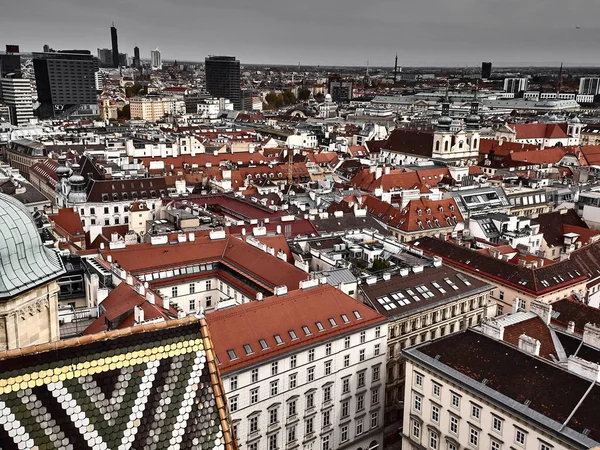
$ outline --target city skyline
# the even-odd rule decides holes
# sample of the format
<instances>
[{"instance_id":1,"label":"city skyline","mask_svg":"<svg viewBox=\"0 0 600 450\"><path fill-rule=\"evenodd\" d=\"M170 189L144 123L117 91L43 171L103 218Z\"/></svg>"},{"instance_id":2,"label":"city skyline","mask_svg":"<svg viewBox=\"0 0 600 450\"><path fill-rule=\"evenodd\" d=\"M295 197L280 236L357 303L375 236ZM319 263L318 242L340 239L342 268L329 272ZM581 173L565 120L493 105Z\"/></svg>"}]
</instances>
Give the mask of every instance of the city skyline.
<instances>
[{"instance_id":1,"label":"city skyline","mask_svg":"<svg viewBox=\"0 0 600 450\"><path fill-rule=\"evenodd\" d=\"M396 52L402 66L451 66L474 65L486 60L502 63L542 65L563 62L568 65L590 64L597 60L596 41L600 31L593 18L600 10L600 4L587 0L578 0L577 9L556 0L549 2L531 1L524 4L517 2L511 6L483 0L460 0L451 4L438 0L427 0L413 4L397 4L384 0L368 2L329 0L325 3L309 0L301 5L279 3L272 0L255 0L250 5L237 0L205 0L201 6L187 0L149 0L141 10L132 2L108 4L79 4L71 0L57 0L51 3L34 4L31 0L5 5L0 28L0 38L3 42L19 44L24 52L39 51L45 43L56 49L76 46L92 50L110 46L110 25L114 21L119 33L120 51L132 54L134 45L140 46L142 59L149 59L151 49L158 47L166 60L202 61L206 55L224 54L237 56L243 63L363 66L369 61L372 66L391 66ZM36 33L22 34L24 26L35 29Z\"/></svg>"}]
</instances>

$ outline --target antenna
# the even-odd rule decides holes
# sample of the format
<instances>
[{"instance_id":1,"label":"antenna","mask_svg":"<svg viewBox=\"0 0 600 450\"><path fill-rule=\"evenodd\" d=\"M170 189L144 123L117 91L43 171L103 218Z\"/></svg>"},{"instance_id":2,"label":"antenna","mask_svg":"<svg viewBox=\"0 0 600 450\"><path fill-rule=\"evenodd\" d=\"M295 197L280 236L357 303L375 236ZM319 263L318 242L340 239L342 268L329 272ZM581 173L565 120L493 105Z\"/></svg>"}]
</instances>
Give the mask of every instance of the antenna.
<instances>
[{"instance_id":1,"label":"antenna","mask_svg":"<svg viewBox=\"0 0 600 450\"><path fill-rule=\"evenodd\" d=\"M395 58L394 75L394 84L396 84L397 80L398 61L398 56L397 52Z\"/></svg>"}]
</instances>

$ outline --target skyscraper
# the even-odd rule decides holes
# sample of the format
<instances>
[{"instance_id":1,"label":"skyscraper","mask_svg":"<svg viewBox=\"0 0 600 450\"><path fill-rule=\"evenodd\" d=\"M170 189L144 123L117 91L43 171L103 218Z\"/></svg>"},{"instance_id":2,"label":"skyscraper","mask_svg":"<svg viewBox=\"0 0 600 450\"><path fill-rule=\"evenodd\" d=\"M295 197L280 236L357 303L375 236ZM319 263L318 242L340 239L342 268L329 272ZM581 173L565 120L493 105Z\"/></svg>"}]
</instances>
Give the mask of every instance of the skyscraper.
<instances>
[{"instance_id":1,"label":"skyscraper","mask_svg":"<svg viewBox=\"0 0 600 450\"><path fill-rule=\"evenodd\" d=\"M134 49L134 59L133 63L135 67L139 69L141 68L141 64L140 53L139 47L135 46Z\"/></svg>"},{"instance_id":2,"label":"skyscraper","mask_svg":"<svg viewBox=\"0 0 600 450\"><path fill-rule=\"evenodd\" d=\"M236 110L242 110L243 107L240 80L240 61L231 56L210 56L205 59L206 88L213 97L229 99L233 103Z\"/></svg>"},{"instance_id":3,"label":"skyscraper","mask_svg":"<svg viewBox=\"0 0 600 450\"><path fill-rule=\"evenodd\" d=\"M6 77L9 74L15 74L19 76L21 75L21 58L19 52L19 46L15 45L6 45L6 51L4 54L0 54L0 78Z\"/></svg>"},{"instance_id":4,"label":"skyscraper","mask_svg":"<svg viewBox=\"0 0 600 450\"><path fill-rule=\"evenodd\" d=\"M71 108L83 105L96 105L97 100L95 82L95 74L98 70L98 60L88 50L64 50L56 52L33 54L33 64L40 107L38 111L41 117L55 117L68 113Z\"/></svg>"},{"instance_id":5,"label":"skyscraper","mask_svg":"<svg viewBox=\"0 0 600 450\"><path fill-rule=\"evenodd\" d=\"M113 23L111 27L111 31L112 53L112 65L114 68L118 68L120 63L119 59L120 59L119 55L118 44L117 30Z\"/></svg>"},{"instance_id":6,"label":"skyscraper","mask_svg":"<svg viewBox=\"0 0 600 450\"><path fill-rule=\"evenodd\" d=\"M162 69L162 65L161 52L157 49L151 51L151 67L154 69Z\"/></svg>"},{"instance_id":7,"label":"skyscraper","mask_svg":"<svg viewBox=\"0 0 600 450\"><path fill-rule=\"evenodd\" d=\"M113 63L112 57L112 53L111 49L105 48L98 48L97 50L97 54L99 61L100 65L103 67L112 67Z\"/></svg>"},{"instance_id":8,"label":"skyscraper","mask_svg":"<svg viewBox=\"0 0 600 450\"><path fill-rule=\"evenodd\" d=\"M490 62L482 62L482 67L481 78L484 79L488 79L491 77L492 71L492 63Z\"/></svg>"},{"instance_id":9,"label":"skyscraper","mask_svg":"<svg viewBox=\"0 0 600 450\"><path fill-rule=\"evenodd\" d=\"M34 118L33 107L32 93L30 80L13 74L0 78L0 89L2 102L8 106L9 110L9 119L12 125L20 125L27 124L30 120Z\"/></svg>"}]
</instances>

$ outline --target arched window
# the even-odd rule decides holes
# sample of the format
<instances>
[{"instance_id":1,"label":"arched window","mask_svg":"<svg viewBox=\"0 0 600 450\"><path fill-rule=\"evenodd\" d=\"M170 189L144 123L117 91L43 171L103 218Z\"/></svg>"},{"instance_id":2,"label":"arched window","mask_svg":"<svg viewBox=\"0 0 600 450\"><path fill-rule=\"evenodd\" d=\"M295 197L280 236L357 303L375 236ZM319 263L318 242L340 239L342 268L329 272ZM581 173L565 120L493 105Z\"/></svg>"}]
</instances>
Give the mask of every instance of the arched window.
<instances>
[{"instance_id":1,"label":"arched window","mask_svg":"<svg viewBox=\"0 0 600 450\"><path fill-rule=\"evenodd\" d=\"M473 139L473 143L472 147L473 149L477 149L478 144L478 140L477 139Z\"/></svg>"},{"instance_id":2,"label":"arched window","mask_svg":"<svg viewBox=\"0 0 600 450\"><path fill-rule=\"evenodd\" d=\"M435 148L436 151L439 151L440 149L440 141L436 141Z\"/></svg>"},{"instance_id":3,"label":"arched window","mask_svg":"<svg viewBox=\"0 0 600 450\"><path fill-rule=\"evenodd\" d=\"M444 151L447 151L445 152L449 151L449 141L446 141L444 145Z\"/></svg>"}]
</instances>

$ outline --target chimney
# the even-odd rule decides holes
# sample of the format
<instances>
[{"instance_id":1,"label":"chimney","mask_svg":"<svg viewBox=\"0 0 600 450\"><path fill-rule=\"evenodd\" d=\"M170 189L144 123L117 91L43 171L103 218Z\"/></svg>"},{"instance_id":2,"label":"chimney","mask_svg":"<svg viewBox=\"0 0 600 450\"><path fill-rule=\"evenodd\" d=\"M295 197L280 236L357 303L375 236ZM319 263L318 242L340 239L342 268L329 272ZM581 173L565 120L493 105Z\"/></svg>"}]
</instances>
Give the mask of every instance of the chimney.
<instances>
[{"instance_id":1,"label":"chimney","mask_svg":"<svg viewBox=\"0 0 600 450\"><path fill-rule=\"evenodd\" d=\"M256 296L256 300L260 302L264 301L263 300L263 293L261 292L257 292Z\"/></svg>"},{"instance_id":2,"label":"chimney","mask_svg":"<svg viewBox=\"0 0 600 450\"><path fill-rule=\"evenodd\" d=\"M375 276L371 276L366 279L366 282L368 285L372 285L376 284L377 278Z\"/></svg>"},{"instance_id":3,"label":"chimney","mask_svg":"<svg viewBox=\"0 0 600 450\"><path fill-rule=\"evenodd\" d=\"M568 333L573 334L575 333L575 325L574 321L570 321L568 322L567 331Z\"/></svg>"},{"instance_id":4,"label":"chimney","mask_svg":"<svg viewBox=\"0 0 600 450\"><path fill-rule=\"evenodd\" d=\"M385 272L383 275L383 280L385 281L389 281L391 278L391 274L389 272Z\"/></svg>"},{"instance_id":5,"label":"chimney","mask_svg":"<svg viewBox=\"0 0 600 450\"><path fill-rule=\"evenodd\" d=\"M552 317L552 308L551 304L547 304L543 302L537 300L530 303L530 312L534 313L548 325L549 325Z\"/></svg>"},{"instance_id":6,"label":"chimney","mask_svg":"<svg viewBox=\"0 0 600 450\"><path fill-rule=\"evenodd\" d=\"M148 291L146 293L146 301L147 301L152 304L155 304L155 296L152 292Z\"/></svg>"},{"instance_id":7,"label":"chimney","mask_svg":"<svg viewBox=\"0 0 600 450\"><path fill-rule=\"evenodd\" d=\"M188 236L189 243L190 242L194 242L195 240L195 233L191 232L190 232Z\"/></svg>"},{"instance_id":8,"label":"chimney","mask_svg":"<svg viewBox=\"0 0 600 450\"><path fill-rule=\"evenodd\" d=\"M168 296L163 296L162 299L162 307L167 310L170 309L170 301Z\"/></svg>"},{"instance_id":9,"label":"chimney","mask_svg":"<svg viewBox=\"0 0 600 450\"><path fill-rule=\"evenodd\" d=\"M133 279L132 275L128 272L126 276L126 283L131 286L133 285Z\"/></svg>"},{"instance_id":10,"label":"chimney","mask_svg":"<svg viewBox=\"0 0 600 450\"><path fill-rule=\"evenodd\" d=\"M518 348L532 355L539 356L540 349L541 345L540 341L531 337L527 336L526 334L522 334L519 338L518 344Z\"/></svg>"},{"instance_id":11,"label":"chimney","mask_svg":"<svg viewBox=\"0 0 600 450\"><path fill-rule=\"evenodd\" d=\"M391 170L389 166L387 167L385 167L384 172L384 174L388 175L390 174L390 170Z\"/></svg>"},{"instance_id":12,"label":"chimney","mask_svg":"<svg viewBox=\"0 0 600 450\"><path fill-rule=\"evenodd\" d=\"M492 320L493 321L484 322L482 325L482 330L484 334L498 340L503 340L504 334L504 326Z\"/></svg>"},{"instance_id":13,"label":"chimney","mask_svg":"<svg viewBox=\"0 0 600 450\"><path fill-rule=\"evenodd\" d=\"M587 323L584 327L583 342L588 345L597 349L600 349L600 327L591 323Z\"/></svg>"},{"instance_id":14,"label":"chimney","mask_svg":"<svg viewBox=\"0 0 600 450\"><path fill-rule=\"evenodd\" d=\"M381 178L383 171L384 170L380 167L377 167L375 173L375 178L377 179Z\"/></svg>"},{"instance_id":15,"label":"chimney","mask_svg":"<svg viewBox=\"0 0 600 450\"><path fill-rule=\"evenodd\" d=\"M512 310L513 313L517 313L518 312L520 308L519 307L520 299L519 297L515 297L513 301Z\"/></svg>"},{"instance_id":16,"label":"chimney","mask_svg":"<svg viewBox=\"0 0 600 450\"><path fill-rule=\"evenodd\" d=\"M143 322L144 322L144 311L142 307L138 305L134 307L134 320L135 324L139 324Z\"/></svg>"},{"instance_id":17,"label":"chimney","mask_svg":"<svg viewBox=\"0 0 600 450\"><path fill-rule=\"evenodd\" d=\"M274 294L277 296L283 296L287 294L287 286L285 285L279 285L281 286L276 286L274 290Z\"/></svg>"}]
</instances>

